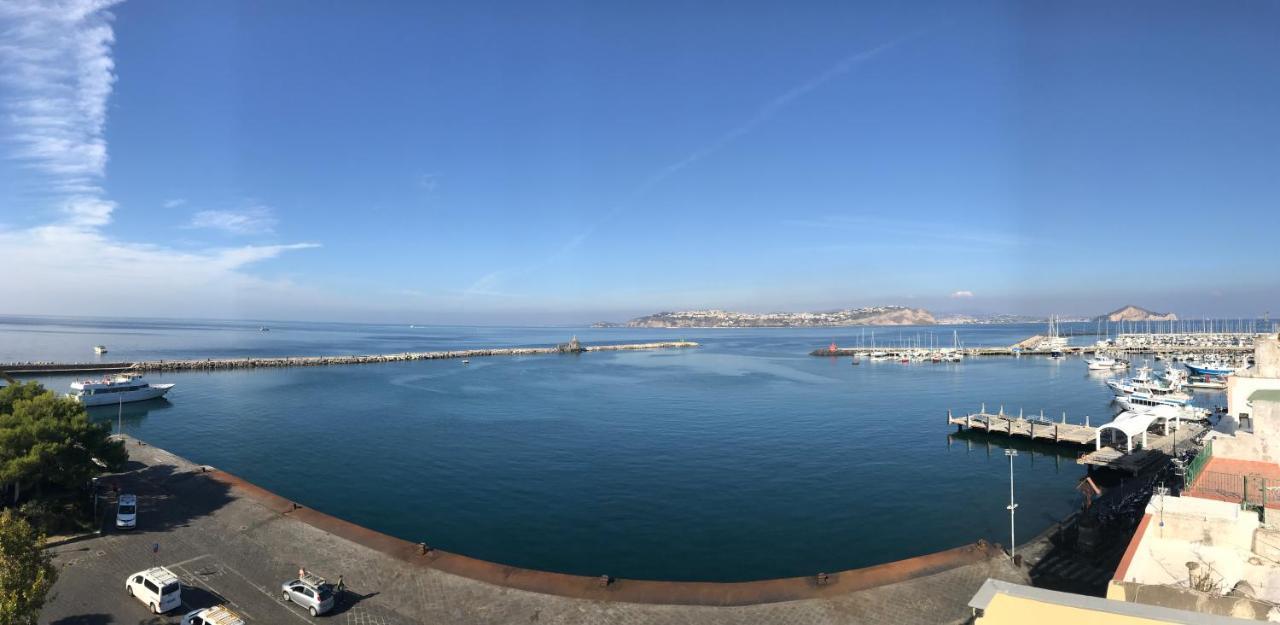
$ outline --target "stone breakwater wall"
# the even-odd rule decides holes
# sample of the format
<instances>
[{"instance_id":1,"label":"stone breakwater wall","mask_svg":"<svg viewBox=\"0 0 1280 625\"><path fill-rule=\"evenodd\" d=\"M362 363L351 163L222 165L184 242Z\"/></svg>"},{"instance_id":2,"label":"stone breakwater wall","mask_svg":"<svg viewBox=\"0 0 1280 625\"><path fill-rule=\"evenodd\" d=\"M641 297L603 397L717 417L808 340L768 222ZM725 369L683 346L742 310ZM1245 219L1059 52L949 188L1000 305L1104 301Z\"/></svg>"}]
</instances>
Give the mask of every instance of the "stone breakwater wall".
<instances>
[{"instance_id":1,"label":"stone breakwater wall","mask_svg":"<svg viewBox=\"0 0 1280 625\"><path fill-rule=\"evenodd\" d=\"M698 347L699 343L688 341L670 341L649 343L581 346L575 349L568 349L563 346L543 347L496 348L367 355L310 356L292 357L257 357L187 360L142 361L131 364L128 370L149 372L294 367L341 365L449 359L463 359L494 356L520 356L607 351L674 349Z\"/></svg>"}]
</instances>

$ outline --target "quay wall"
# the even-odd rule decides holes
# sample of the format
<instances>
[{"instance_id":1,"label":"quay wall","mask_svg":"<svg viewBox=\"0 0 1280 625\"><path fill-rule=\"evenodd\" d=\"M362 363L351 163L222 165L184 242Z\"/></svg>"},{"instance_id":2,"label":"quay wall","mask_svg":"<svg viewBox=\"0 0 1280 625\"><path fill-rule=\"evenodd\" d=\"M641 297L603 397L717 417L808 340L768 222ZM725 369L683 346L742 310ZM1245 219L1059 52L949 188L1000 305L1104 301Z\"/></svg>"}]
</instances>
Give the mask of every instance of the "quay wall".
<instances>
[{"instance_id":1,"label":"quay wall","mask_svg":"<svg viewBox=\"0 0 1280 625\"><path fill-rule=\"evenodd\" d=\"M305 356L222 358L141 361L129 363L16 363L0 364L0 371L12 374L107 372L129 371L148 372L162 372L196 370L218 370L342 365L448 359L463 359L496 356L518 356L611 351L678 349L698 347L698 343L690 341L667 341L645 343L539 347L491 348L364 355Z\"/></svg>"},{"instance_id":2,"label":"quay wall","mask_svg":"<svg viewBox=\"0 0 1280 625\"><path fill-rule=\"evenodd\" d=\"M638 580L565 574L510 566L435 549L423 543L412 543L306 507L236 476L212 467L192 463L171 453L152 447L148 455L170 458L184 470L228 486L237 496L248 498L279 516L301 522L415 567L434 570L501 587L577 599L659 605L717 606L743 606L809 599L829 599L851 593L922 578L969 565L1004 561L1008 558L1000 545L982 541L943 551L857 569L798 577L739 582L697 582ZM145 442L125 436L130 448L149 447ZM602 563L602 573L607 573L607 563Z\"/></svg>"}]
</instances>

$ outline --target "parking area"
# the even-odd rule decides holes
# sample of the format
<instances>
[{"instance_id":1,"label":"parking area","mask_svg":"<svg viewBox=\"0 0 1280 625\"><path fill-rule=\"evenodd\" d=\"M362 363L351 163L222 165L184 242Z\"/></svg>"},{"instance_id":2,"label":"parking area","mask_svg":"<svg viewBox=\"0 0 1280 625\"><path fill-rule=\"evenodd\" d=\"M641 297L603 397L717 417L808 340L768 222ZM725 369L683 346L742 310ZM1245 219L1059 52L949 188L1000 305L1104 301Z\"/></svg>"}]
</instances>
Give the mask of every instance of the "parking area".
<instances>
[{"instance_id":1,"label":"parking area","mask_svg":"<svg viewBox=\"0 0 1280 625\"><path fill-rule=\"evenodd\" d=\"M130 443L131 456L135 458L126 474L100 480L102 535L72 539L51 549L61 574L53 597L40 622L61 625L88 625L112 623L141 624L177 623L187 611L226 603L253 623L298 623L309 622L374 624L415 622L378 605L373 593L358 587L361 558L336 552L323 560L324 567L347 563L348 570L321 570L306 561L284 561L275 555L279 549L267 539L278 532L264 526L281 522L283 531L305 529L299 526L237 498L222 485L200 477L199 468L157 449ZM313 618L302 607L282 601L280 583L296 578L300 565L333 579L342 574L347 588L332 613ZM150 615L146 605L126 594L123 583L128 575L155 566L165 566L183 581L182 608L163 615ZM121 493L138 494L138 528L118 531L114 526L115 495L113 481ZM295 553L300 560L308 550L302 544L284 551ZM327 550L320 542L311 546Z\"/></svg>"}]
</instances>

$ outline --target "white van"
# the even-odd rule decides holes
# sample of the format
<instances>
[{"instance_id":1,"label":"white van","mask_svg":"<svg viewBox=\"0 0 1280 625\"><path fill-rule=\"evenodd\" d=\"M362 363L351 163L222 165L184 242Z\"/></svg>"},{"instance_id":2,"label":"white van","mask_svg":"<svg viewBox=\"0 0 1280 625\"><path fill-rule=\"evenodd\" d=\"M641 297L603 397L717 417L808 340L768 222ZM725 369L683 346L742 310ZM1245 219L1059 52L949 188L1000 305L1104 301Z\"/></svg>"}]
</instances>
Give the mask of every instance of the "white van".
<instances>
[{"instance_id":1,"label":"white van","mask_svg":"<svg viewBox=\"0 0 1280 625\"><path fill-rule=\"evenodd\" d=\"M181 584L177 576L164 567L155 567L134 574L127 578L125 586L126 592L146 605L152 613L159 614L173 610L181 605Z\"/></svg>"},{"instance_id":2,"label":"white van","mask_svg":"<svg viewBox=\"0 0 1280 625\"><path fill-rule=\"evenodd\" d=\"M136 527L137 517L137 499L135 495L131 494L121 494L118 499L118 505L116 519L116 527L120 529L131 529Z\"/></svg>"},{"instance_id":3,"label":"white van","mask_svg":"<svg viewBox=\"0 0 1280 625\"><path fill-rule=\"evenodd\" d=\"M219 605L212 608L199 609L188 613L181 621L181 625L245 625L245 622L241 616L223 605Z\"/></svg>"}]
</instances>

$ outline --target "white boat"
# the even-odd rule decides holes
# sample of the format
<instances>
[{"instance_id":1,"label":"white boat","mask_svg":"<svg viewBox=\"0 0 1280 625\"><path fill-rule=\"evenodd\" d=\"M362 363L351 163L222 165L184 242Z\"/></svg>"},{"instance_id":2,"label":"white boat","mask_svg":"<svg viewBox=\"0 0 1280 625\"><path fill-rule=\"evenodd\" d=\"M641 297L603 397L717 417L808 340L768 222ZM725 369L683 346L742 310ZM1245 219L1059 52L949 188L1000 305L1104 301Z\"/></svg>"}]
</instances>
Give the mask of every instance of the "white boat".
<instances>
[{"instance_id":1,"label":"white boat","mask_svg":"<svg viewBox=\"0 0 1280 625\"><path fill-rule=\"evenodd\" d=\"M150 384L139 374L124 373L96 381L77 381L70 385L72 392L68 395L85 406L96 406L143 401L160 397L168 392L175 384Z\"/></svg>"},{"instance_id":2,"label":"white boat","mask_svg":"<svg viewBox=\"0 0 1280 625\"><path fill-rule=\"evenodd\" d=\"M1109 371L1116 368L1117 362L1115 359L1108 356L1098 355L1094 357L1085 359L1085 361L1089 370L1102 370Z\"/></svg>"},{"instance_id":3,"label":"white boat","mask_svg":"<svg viewBox=\"0 0 1280 625\"><path fill-rule=\"evenodd\" d=\"M1135 410L1139 411L1143 409L1162 405L1179 407L1186 406L1191 397L1182 394L1172 395L1155 395L1145 392L1139 391L1128 395L1118 396L1113 400L1127 410Z\"/></svg>"},{"instance_id":4,"label":"white boat","mask_svg":"<svg viewBox=\"0 0 1280 625\"><path fill-rule=\"evenodd\" d=\"M94 345L94 352L99 355L107 353L108 350L106 346L102 345Z\"/></svg>"}]
</instances>

